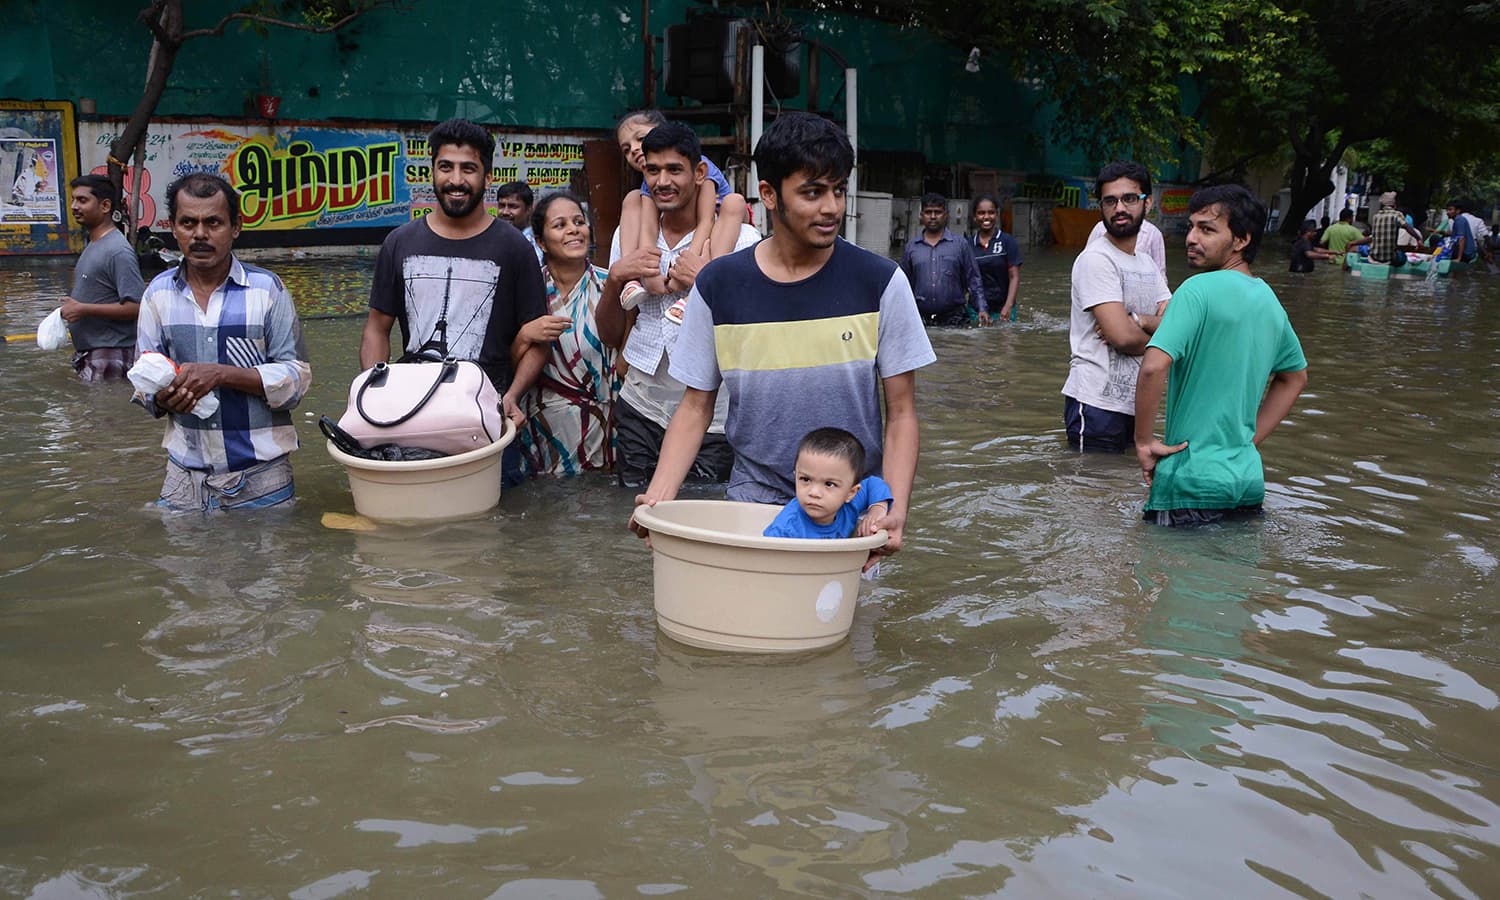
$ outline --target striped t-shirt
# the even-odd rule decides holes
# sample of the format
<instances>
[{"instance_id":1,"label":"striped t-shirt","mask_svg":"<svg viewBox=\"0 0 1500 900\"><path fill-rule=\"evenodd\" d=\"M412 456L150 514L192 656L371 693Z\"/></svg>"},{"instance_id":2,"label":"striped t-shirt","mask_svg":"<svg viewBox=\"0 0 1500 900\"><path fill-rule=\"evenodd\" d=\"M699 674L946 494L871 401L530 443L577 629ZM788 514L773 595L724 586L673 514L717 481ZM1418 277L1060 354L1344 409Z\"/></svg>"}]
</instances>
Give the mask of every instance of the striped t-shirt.
<instances>
[{"instance_id":1,"label":"striped t-shirt","mask_svg":"<svg viewBox=\"0 0 1500 900\"><path fill-rule=\"evenodd\" d=\"M936 361L907 279L896 263L839 239L828 262L814 275L795 283L774 282L759 269L753 247L713 261L698 274L670 364L670 375L698 390L727 389L729 401L725 433L737 456L727 491L730 500L785 504L795 495L792 474L801 437L819 427L839 427L855 435L867 451L867 469L860 477L881 472L883 436L880 380L911 371Z\"/></svg>"}]
</instances>

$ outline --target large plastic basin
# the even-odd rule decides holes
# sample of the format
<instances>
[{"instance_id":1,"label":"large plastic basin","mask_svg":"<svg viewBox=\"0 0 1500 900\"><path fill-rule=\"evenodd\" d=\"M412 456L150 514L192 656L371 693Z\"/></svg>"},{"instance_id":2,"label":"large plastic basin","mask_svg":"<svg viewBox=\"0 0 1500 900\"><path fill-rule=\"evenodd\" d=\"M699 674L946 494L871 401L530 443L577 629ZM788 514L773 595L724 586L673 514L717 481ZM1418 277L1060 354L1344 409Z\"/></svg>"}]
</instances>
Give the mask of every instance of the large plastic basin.
<instances>
[{"instance_id":1,"label":"large plastic basin","mask_svg":"<svg viewBox=\"0 0 1500 900\"><path fill-rule=\"evenodd\" d=\"M777 506L723 501L675 500L635 509L635 521L650 530L653 552L655 610L661 631L684 644L715 650L768 653L801 651L831 646L843 640L850 630L859 590L860 572L870 550L885 545L885 531L866 537L837 540L769 539L761 534L781 509Z\"/></svg>"},{"instance_id":2,"label":"large plastic basin","mask_svg":"<svg viewBox=\"0 0 1500 900\"><path fill-rule=\"evenodd\" d=\"M481 514L495 507L500 500L502 479L501 467L503 451L516 437L516 426L507 418L500 440L481 448L451 456L431 460L387 461L365 459L345 454L331 443L327 443L328 453L346 469L356 511L369 519L388 523L421 522L463 518Z\"/></svg>"}]
</instances>

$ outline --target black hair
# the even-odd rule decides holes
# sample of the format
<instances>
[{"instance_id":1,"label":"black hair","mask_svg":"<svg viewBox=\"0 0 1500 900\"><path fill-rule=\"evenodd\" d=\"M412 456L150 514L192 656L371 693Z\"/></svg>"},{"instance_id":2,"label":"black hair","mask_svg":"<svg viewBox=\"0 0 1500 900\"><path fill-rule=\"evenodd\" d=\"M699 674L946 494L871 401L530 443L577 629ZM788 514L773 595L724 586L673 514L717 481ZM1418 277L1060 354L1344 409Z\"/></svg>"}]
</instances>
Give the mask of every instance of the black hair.
<instances>
[{"instance_id":1,"label":"black hair","mask_svg":"<svg viewBox=\"0 0 1500 900\"><path fill-rule=\"evenodd\" d=\"M1152 182L1149 170L1142 164L1129 160L1117 160L1109 163L1099 171L1095 185L1095 199L1101 199L1103 186L1108 183L1123 178L1127 178L1136 182L1139 186L1141 192L1149 196L1152 192Z\"/></svg>"},{"instance_id":2,"label":"black hair","mask_svg":"<svg viewBox=\"0 0 1500 900\"><path fill-rule=\"evenodd\" d=\"M535 202L535 196L528 184L524 181L514 181L503 184L496 189L496 199L514 196L518 196L529 209Z\"/></svg>"},{"instance_id":3,"label":"black hair","mask_svg":"<svg viewBox=\"0 0 1500 900\"><path fill-rule=\"evenodd\" d=\"M829 177L838 182L847 178L854 166L854 151L845 132L832 122L819 115L798 111L782 113L767 126L753 152L758 178L771 184L776 195L780 199L783 181L800 171L814 178Z\"/></svg>"},{"instance_id":4,"label":"black hair","mask_svg":"<svg viewBox=\"0 0 1500 900\"><path fill-rule=\"evenodd\" d=\"M944 195L934 192L925 192L920 199L920 207L925 208L931 206L943 206L946 210L946 205L947 201Z\"/></svg>"},{"instance_id":5,"label":"black hair","mask_svg":"<svg viewBox=\"0 0 1500 900\"><path fill-rule=\"evenodd\" d=\"M106 202L110 203L111 212L119 210L121 205L119 192L115 185L107 176L95 174L85 174L76 177L69 182L69 188L74 189L82 187L88 189L99 202Z\"/></svg>"},{"instance_id":6,"label":"black hair","mask_svg":"<svg viewBox=\"0 0 1500 900\"><path fill-rule=\"evenodd\" d=\"M1354 213L1352 209L1346 208L1340 211L1339 216L1339 221L1352 221L1354 217Z\"/></svg>"},{"instance_id":7,"label":"black hair","mask_svg":"<svg viewBox=\"0 0 1500 900\"><path fill-rule=\"evenodd\" d=\"M484 170L487 176L492 167L495 147L494 137L483 127L469 120L461 118L451 118L434 127L428 137L428 149L430 158L436 160L440 148L446 145L467 146L477 150Z\"/></svg>"},{"instance_id":8,"label":"black hair","mask_svg":"<svg viewBox=\"0 0 1500 900\"><path fill-rule=\"evenodd\" d=\"M218 194L223 194L227 203L231 226L238 226L241 215L239 194L228 181L218 175L201 172L184 176L172 182L167 188L166 197L169 220L175 223L176 217L178 193L185 190L189 196L204 199L210 198Z\"/></svg>"},{"instance_id":9,"label":"black hair","mask_svg":"<svg viewBox=\"0 0 1500 900\"><path fill-rule=\"evenodd\" d=\"M652 108L642 108L628 112L618 120L615 129L616 133L628 123L634 120L640 119L653 126L659 126L667 123L667 119L660 109Z\"/></svg>"},{"instance_id":10,"label":"black hair","mask_svg":"<svg viewBox=\"0 0 1500 900\"><path fill-rule=\"evenodd\" d=\"M1301 232L1317 231L1319 226L1316 220L1309 218L1302 223Z\"/></svg>"},{"instance_id":11,"label":"black hair","mask_svg":"<svg viewBox=\"0 0 1500 900\"><path fill-rule=\"evenodd\" d=\"M576 195L569 190L563 189L546 193L533 208L530 219L533 235L539 246L542 246L543 234L549 208L554 203L561 200L573 201L587 216L583 201ZM545 258L545 247L543 251Z\"/></svg>"},{"instance_id":12,"label":"black hair","mask_svg":"<svg viewBox=\"0 0 1500 900\"><path fill-rule=\"evenodd\" d=\"M1248 242L1240 253L1246 263L1252 263L1256 257L1267 219L1267 208L1242 184L1225 184L1203 188L1193 193L1188 204L1188 214L1192 215L1216 204L1227 218L1231 235L1236 238L1248 238Z\"/></svg>"},{"instance_id":13,"label":"black hair","mask_svg":"<svg viewBox=\"0 0 1500 900\"><path fill-rule=\"evenodd\" d=\"M1455 208L1461 213L1471 212L1470 201L1462 197L1456 197L1448 200L1447 207Z\"/></svg>"},{"instance_id":14,"label":"black hair","mask_svg":"<svg viewBox=\"0 0 1500 900\"><path fill-rule=\"evenodd\" d=\"M798 446L798 455L807 452L840 458L850 463L856 479L863 478L866 458L866 452L860 441L851 433L840 428L827 427L814 430L805 435Z\"/></svg>"},{"instance_id":15,"label":"black hair","mask_svg":"<svg viewBox=\"0 0 1500 900\"><path fill-rule=\"evenodd\" d=\"M1001 203L997 195L992 192L981 192L972 199L971 210L977 210L978 205L984 201L990 201L995 207L998 214L1001 209Z\"/></svg>"},{"instance_id":16,"label":"black hair","mask_svg":"<svg viewBox=\"0 0 1500 900\"><path fill-rule=\"evenodd\" d=\"M690 127L680 122L669 121L652 129L642 140L642 153L646 154L668 151L676 151L688 160L691 165L696 165L702 158L701 142L695 131Z\"/></svg>"}]
</instances>

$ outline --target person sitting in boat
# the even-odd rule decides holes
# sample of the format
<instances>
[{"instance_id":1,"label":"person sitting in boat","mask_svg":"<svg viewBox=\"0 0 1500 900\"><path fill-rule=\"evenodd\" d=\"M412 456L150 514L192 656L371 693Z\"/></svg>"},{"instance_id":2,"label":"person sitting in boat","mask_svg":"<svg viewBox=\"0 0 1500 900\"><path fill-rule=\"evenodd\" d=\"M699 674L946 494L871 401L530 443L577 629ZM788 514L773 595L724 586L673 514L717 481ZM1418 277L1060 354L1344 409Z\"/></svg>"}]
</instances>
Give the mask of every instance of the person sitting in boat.
<instances>
[{"instance_id":1,"label":"person sitting in boat","mask_svg":"<svg viewBox=\"0 0 1500 900\"><path fill-rule=\"evenodd\" d=\"M1419 243L1421 239L1420 233L1406 222L1406 217L1396 206L1397 192L1387 191L1380 195L1378 211L1371 217L1371 236L1369 246L1369 258L1375 262L1385 264L1405 265L1407 255L1398 249L1398 238L1404 234L1410 235Z\"/></svg>"},{"instance_id":2,"label":"person sitting in boat","mask_svg":"<svg viewBox=\"0 0 1500 900\"><path fill-rule=\"evenodd\" d=\"M859 473L865 471L865 451L858 439L848 431L837 428L821 428L808 433L799 444L793 475L796 495L762 534L769 537L839 539L872 534L877 530L875 523L884 516L893 498L890 488L882 478L873 475L860 480Z\"/></svg>"},{"instance_id":3,"label":"person sitting in boat","mask_svg":"<svg viewBox=\"0 0 1500 900\"><path fill-rule=\"evenodd\" d=\"M1332 260L1337 258L1334 253L1316 246L1316 236L1320 229L1315 219L1308 218L1303 222L1299 236L1292 246L1291 259L1289 270L1294 273L1308 273L1314 271L1316 266L1315 260Z\"/></svg>"},{"instance_id":4,"label":"person sitting in boat","mask_svg":"<svg viewBox=\"0 0 1500 900\"><path fill-rule=\"evenodd\" d=\"M1473 237L1473 248L1477 256L1483 259L1486 263L1493 264L1493 258L1489 243L1492 232L1488 224L1472 211L1476 208L1475 202L1471 199L1462 202L1462 211L1458 218L1466 222Z\"/></svg>"},{"instance_id":5,"label":"person sitting in boat","mask_svg":"<svg viewBox=\"0 0 1500 900\"><path fill-rule=\"evenodd\" d=\"M1468 214L1469 209L1468 201L1460 198L1454 198L1449 201L1445 210L1452 223L1452 233L1453 247L1450 257L1459 262L1472 262L1478 254L1478 244L1470 219L1476 218Z\"/></svg>"}]
</instances>

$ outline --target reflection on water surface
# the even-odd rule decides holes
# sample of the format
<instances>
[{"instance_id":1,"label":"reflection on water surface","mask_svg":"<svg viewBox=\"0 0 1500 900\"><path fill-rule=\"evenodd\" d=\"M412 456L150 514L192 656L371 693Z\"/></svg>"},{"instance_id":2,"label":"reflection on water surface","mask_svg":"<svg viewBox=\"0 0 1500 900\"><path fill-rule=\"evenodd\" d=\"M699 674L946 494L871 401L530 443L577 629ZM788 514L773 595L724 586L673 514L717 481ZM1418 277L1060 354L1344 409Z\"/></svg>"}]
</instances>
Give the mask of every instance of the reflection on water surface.
<instances>
[{"instance_id":1,"label":"reflection on water surface","mask_svg":"<svg viewBox=\"0 0 1500 900\"><path fill-rule=\"evenodd\" d=\"M632 498L601 479L526 484L484 520L362 533L323 528L322 513L353 511L340 473L321 449L310 414L338 411L355 366L359 319L312 317L361 311L372 260L272 260L307 314L316 385L304 406L296 508L231 517L166 517L145 508L161 481L160 429L114 389L78 385L64 359L21 342L0 347L0 635L1 893L22 897L251 896L854 896L1485 896L1500 875L1496 649L1491 633L1500 507L1500 277L1364 284L1329 268L1299 280L1268 267L1311 360L1311 385L1290 422L1267 443L1268 513L1262 523L1184 534L1139 524L1142 490L1131 460L1067 456L1059 433L1070 254L1042 250L1029 258L1018 325L935 335L940 362L918 379L925 443L909 547L865 593L850 641L821 655L744 659L683 648L655 632L648 556L622 526ZM71 275L67 266L6 262L0 272L0 323L7 334L30 332Z\"/></svg>"}]
</instances>

